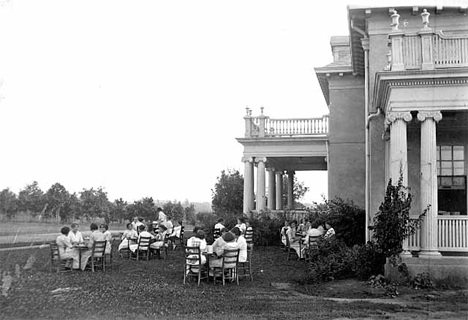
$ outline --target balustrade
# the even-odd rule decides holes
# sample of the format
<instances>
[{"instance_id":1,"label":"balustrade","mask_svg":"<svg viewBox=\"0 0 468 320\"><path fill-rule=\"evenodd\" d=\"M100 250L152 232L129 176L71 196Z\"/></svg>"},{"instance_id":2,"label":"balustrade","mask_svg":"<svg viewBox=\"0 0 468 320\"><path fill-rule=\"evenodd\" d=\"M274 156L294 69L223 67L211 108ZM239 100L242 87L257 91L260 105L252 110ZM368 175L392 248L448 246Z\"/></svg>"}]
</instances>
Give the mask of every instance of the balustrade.
<instances>
[{"instance_id":1,"label":"balustrade","mask_svg":"<svg viewBox=\"0 0 468 320\"><path fill-rule=\"evenodd\" d=\"M468 252L468 216L438 216L438 248L440 251L461 252ZM420 231L418 228L415 233L407 239L408 249L414 251L420 251Z\"/></svg>"},{"instance_id":2,"label":"balustrade","mask_svg":"<svg viewBox=\"0 0 468 320\"><path fill-rule=\"evenodd\" d=\"M424 12L420 15L423 17L423 28L418 33L414 34L405 33L398 29L398 19L394 18L399 15L395 12L393 16L392 31L389 35L391 47L390 53L391 57L390 67L386 70L398 71L415 69L430 70L444 68L463 67L468 66L468 33L461 35L444 35L442 31L435 31L428 27L429 21L429 14L424 8Z\"/></svg>"},{"instance_id":3,"label":"balustrade","mask_svg":"<svg viewBox=\"0 0 468 320\"><path fill-rule=\"evenodd\" d=\"M324 116L320 118L300 118L278 119L273 119L263 115L263 113L257 117L250 116L250 110L248 110L248 114L244 118L246 121L246 130L245 137L276 137L309 136L319 136L328 134L328 116Z\"/></svg>"}]
</instances>

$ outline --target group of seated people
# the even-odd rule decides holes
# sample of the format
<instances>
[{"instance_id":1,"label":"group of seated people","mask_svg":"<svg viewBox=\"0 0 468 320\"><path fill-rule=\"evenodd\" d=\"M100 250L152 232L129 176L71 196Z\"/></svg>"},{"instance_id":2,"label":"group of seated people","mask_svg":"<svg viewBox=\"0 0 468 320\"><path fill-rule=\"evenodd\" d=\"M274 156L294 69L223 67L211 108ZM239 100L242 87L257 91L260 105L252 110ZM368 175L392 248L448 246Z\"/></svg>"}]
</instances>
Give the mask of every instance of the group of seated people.
<instances>
[{"instance_id":1,"label":"group of seated people","mask_svg":"<svg viewBox=\"0 0 468 320\"><path fill-rule=\"evenodd\" d=\"M226 228L221 228L221 236L216 239L211 246L210 255L208 255L210 272L211 277L213 274L213 268L218 268L222 267L224 250L231 249L239 249L238 262L247 262L247 250L248 246L245 238L240 228L237 226L229 230ZM205 232L201 229L196 227L194 230L194 235L187 240L187 247L199 247L202 254L200 264L205 265L207 261L207 258L205 254L208 250L208 246L206 241ZM187 263L198 265L198 261L187 260ZM193 268L192 271L196 271Z\"/></svg>"},{"instance_id":2,"label":"group of seated people","mask_svg":"<svg viewBox=\"0 0 468 320\"><path fill-rule=\"evenodd\" d=\"M328 222L325 222L319 219L311 222L307 219L302 219L298 227L296 220L288 221L286 220L280 232L281 240L284 245L287 245L287 240L289 240L289 245L291 249L295 250L300 259L304 258L310 242L310 238L318 238L322 237L326 239L329 239L335 236L335 231Z\"/></svg>"},{"instance_id":3,"label":"group of seated people","mask_svg":"<svg viewBox=\"0 0 468 320\"><path fill-rule=\"evenodd\" d=\"M84 238L82 234L79 230L79 223L72 223L70 227L65 226L61 228L60 233L56 240L61 260L67 260L65 268L79 269L84 270L92 253L91 249L92 249L95 241L107 241L105 250L105 254L109 254L112 248L111 247L112 235L107 224L102 224L98 227L97 223L91 223L90 227L91 233L88 237ZM79 265L80 259L80 253L81 255L81 265Z\"/></svg>"},{"instance_id":4,"label":"group of seated people","mask_svg":"<svg viewBox=\"0 0 468 320\"><path fill-rule=\"evenodd\" d=\"M160 249L164 246L166 237L168 241L168 245L171 245L174 250L176 241L176 240L181 238L182 234L182 221L178 221L178 225L174 227L170 216L166 216L161 210L157 221L147 224L145 224L143 219L134 216L133 222L128 223L124 232L121 237L121 242L118 248L119 252L123 249L128 249L134 253L138 249L139 239L142 237L150 238L150 248L155 252L157 257L160 258Z\"/></svg>"},{"instance_id":5,"label":"group of seated people","mask_svg":"<svg viewBox=\"0 0 468 320\"><path fill-rule=\"evenodd\" d=\"M253 229L250 225L249 221L240 216L237 220L237 224L230 230L225 226L224 218L220 218L214 226L213 231L213 238L214 242L209 247L207 244L205 231L200 228L195 227L193 231L193 236L187 240L187 247L199 247L201 253L201 265L206 265L208 256L209 273L210 277L214 275L214 268L222 268L224 250L239 249L238 262L242 263L247 261L248 258L247 253L248 249L252 244ZM187 259L188 264L196 265L199 263L195 260ZM191 268L192 271L197 271L197 268Z\"/></svg>"}]
</instances>

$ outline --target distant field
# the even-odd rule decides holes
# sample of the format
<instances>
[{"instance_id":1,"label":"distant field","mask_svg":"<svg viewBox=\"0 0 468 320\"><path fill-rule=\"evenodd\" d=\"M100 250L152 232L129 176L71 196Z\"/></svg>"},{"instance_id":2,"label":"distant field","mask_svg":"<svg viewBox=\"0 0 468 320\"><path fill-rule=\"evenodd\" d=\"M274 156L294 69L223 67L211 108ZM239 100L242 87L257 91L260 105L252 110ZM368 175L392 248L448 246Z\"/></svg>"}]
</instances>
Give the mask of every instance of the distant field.
<instances>
[{"instance_id":1,"label":"distant field","mask_svg":"<svg viewBox=\"0 0 468 320\"><path fill-rule=\"evenodd\" d=\"M39 244L54 240L60 234L60 229L64 226L70 226L70 223L59 224L53 223L23 222L0 222L0 247L3 247L14 244L23 243L28 245ZM111 224L108 229L112 232L122 232L125 228L125 224ZM80 231L85 235L90 233L90 223L80 225Z\"/></svg>"}]
</instances>

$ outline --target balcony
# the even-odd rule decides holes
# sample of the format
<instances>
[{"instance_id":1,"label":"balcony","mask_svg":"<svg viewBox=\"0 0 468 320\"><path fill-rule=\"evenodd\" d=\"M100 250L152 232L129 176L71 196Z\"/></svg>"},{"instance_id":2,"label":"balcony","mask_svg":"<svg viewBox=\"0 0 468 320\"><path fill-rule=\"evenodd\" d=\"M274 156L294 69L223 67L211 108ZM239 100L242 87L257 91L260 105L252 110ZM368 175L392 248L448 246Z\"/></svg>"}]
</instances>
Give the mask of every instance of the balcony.
<instances>
[{"instance_id":1,"label":"balcony","mask_svg":"<svg viewBox=\"0 0 468 320\"><path fill-rule=\"evenodd\" d=\"M436 31L428 27L429 21L429 13L425 10L421 15L423 19L423 27L419 32L411 34L405 33L398 29L398 24L399 15L395 12L392 16L392 23L393 31L389 34L390 50L388 57L388 64L386 68L387 71L424 70L429 70L453 68L468 67L468 36L467 32L462 34L446 35L441 31Z\"/></svg>"},{"instance_id":2,"label":"balcony","mask_svg":"<svg viewBox=\"0 0 468 320\"><path fill-rule=\"evenodd\" d=\"M252 110L248 109L245 118L245 138L267 138L290 137L326 137L328 134L328 114L320 118L296 118L274 119L264 115L262 107L262 112L260 116L252 116L251 113Z\"/></svg>"}]
</instances>

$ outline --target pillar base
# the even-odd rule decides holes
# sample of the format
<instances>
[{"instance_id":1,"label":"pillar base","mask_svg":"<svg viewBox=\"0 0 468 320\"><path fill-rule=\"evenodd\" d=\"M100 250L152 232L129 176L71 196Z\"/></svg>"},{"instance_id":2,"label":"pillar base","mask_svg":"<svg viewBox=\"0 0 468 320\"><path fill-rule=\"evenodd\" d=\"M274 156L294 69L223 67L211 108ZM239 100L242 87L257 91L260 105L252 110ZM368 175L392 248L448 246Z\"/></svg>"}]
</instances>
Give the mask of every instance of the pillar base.
<instances>
[{"instance_id":1,"label":"pillar base","mask_svg":"<svg viewBox=\"0 0 468 320\"><path fill-rule=\"evenodd\" d=\"M436 250L421 250L418 255L419 258L428 258L426 259L433 258L441 258L442 256L440 252Z\"/></svg>"}]
</instances>

